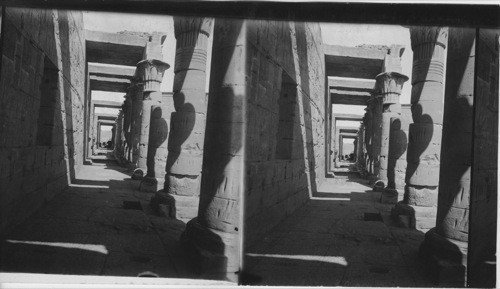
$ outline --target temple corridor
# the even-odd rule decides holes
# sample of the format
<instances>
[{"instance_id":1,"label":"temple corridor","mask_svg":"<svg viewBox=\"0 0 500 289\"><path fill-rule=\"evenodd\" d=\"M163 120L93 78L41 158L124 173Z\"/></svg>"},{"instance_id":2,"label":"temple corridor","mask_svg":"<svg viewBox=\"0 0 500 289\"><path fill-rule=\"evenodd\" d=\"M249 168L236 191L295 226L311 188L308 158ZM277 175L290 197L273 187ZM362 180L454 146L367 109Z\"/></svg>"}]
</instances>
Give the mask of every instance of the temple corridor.
<instances>
[{"instance_id":1,"label":"temple corridor","mask_svg":"<svg viewBox=\"0 0 500 289\"><path fill-rule=\"evenodd\" d=\"M142 274L151 277L155 276L165 278L196 278L196 264L188 264L192 259L182 247L180 241L180 236L185 227L184 223L178 220L159 217L151 211L149 204L150 195L138 190L139 182L131 179L125 168L119 166L110 154L93 156L94 165L85 165L78 173L73 183L61 194L57 196L21 225L2 241L1 250L2 261L0 265L3 272L16 272L58 274L121 276L137 277Z\"/></svg>"},{"instance_id":2,"label":"temple corridor","mask_svg":"<svg viewBox=\"0 0 500 289\"><path fill-rule=\"evenodd\" d=\"M432 287L431 278L417 258L419 245L423 240L425 232L400 228L390 218L391 205L380 203L381 193L373 191L364 180L354 175L344 179L328 179L307 204L282 221L275 230L267 235L254 246L248 249L245 256L247 275L241 283L249 285L317 286L424 287Z\"/></svg>"},{"instance_id":3,"label":"temple corridor","mask_svg":"<svg viewBox=\"0 0 500 289\"><path fill-rule=\"evenodd\" d=\"M22 283L25 274L53 275L89 276L98 278L125 277L133 286L154 278L159 284L266 285L299 285L411 287L493 287L497 284L498 139L500 30L427 23L355 24L295 20L174 15L165 12L150 14L0 6L0 282Z\"/></svg>"}]
</instances>

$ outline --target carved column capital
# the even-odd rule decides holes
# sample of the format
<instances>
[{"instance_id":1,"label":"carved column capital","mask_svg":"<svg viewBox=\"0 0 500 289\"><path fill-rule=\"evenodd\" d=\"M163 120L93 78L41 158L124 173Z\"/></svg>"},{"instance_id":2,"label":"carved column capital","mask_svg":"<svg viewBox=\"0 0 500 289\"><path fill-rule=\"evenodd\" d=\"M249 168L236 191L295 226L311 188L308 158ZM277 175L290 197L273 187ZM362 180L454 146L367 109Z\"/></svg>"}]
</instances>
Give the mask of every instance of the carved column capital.
<instances>
[{"instance_id":1,"label":"carved column capital","mask_svg":"<svg viewBox=\"0 0 500 289\"><path fill-rule=\"evenodd\" d=\"M382 97L383 104L399 103L399 100L403 85L409 79L406 75L396 72L384 72L376 76L377 87L379 92L378 97Z\"/></svg>"},{"instance_id":2,"label":"carved column capital","mask_svg":"<svg viewBox=\"0 0 500 289\"><path fill-rule=\"evenodd\" d=\"M448 41L448 27L427 27L421 26L417 27L414 26L410 27L411 44L413 52L413 61L412 84L416 84L420 82L429 81L439 82L442 83L444 76L444 67L445 51Z\"/></svg>"},{"instance_id":3,"label":"carved column capital","mask_svg":"<svg viewBox=\"0 0 500 289\"><path fill-rule=\"evenodd\" d=\"M411 46L414 51L420 46L426 44L439 45L444 48L447 46L448 38L448 27L430 26L411 26L410 29Z\"/></svg>"},{"instance_id":4,"label":"carved column capital","mask_svg":"<svg viewBox=\"0 0 500 289\"><path fill-rule=\"evenodd\" d=\"M174 19L174 33L177 40L181 34L186 33L202 33L207 35L208 38L212 25L212 18L195 17L175 16Z\"/></svg>"},{"instance_id":5,"label":"carved column capital","mask_svg":"<svg viewBox=\"0 0 500 289\"><path fill-rule=\"evenodd\" d=\"M206 69L207 53L208 39L213 22L211 18L191 17L174 17L174 28L176 41L176 51L174 73L186 70L194 70L205 71Z\"/></svg>"},{"instance_id":6,"label":"carved column capital","mask_svg":"<svg viewBox=\"0 0 500 289\"><path fill-rule=\"evenodd\" d=\"M144 84L143 91L146 92L160 91L160 88L163 77L164 72L171 66L162 60L152 59L141 60L137 65L137 74Z\"/></svg>"}]
</instances>

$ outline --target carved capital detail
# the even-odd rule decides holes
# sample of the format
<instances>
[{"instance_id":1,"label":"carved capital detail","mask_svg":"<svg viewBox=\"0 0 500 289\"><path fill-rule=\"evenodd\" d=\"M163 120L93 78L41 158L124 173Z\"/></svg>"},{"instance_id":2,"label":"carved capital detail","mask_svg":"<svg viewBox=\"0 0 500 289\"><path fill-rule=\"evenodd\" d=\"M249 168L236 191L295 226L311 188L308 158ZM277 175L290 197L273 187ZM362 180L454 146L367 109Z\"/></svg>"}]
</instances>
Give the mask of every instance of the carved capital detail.
<instances>
[{"instance_id":1,"label":"carved capital detail","mask_svg":"<svg viewBox=\"0 0 500 289\"><path fill-rule=\"evenodd\" d=\"M448 41L448 27L430 26L411 26L410 29L411 46L414 51L420 46L428 44L437 45L441 45L444 49L447 45Z\"/></svg>"},{"instance_id":2,"label":"carved capital detail","mask_svg":"<svg viewBox=\"0 0 500 289\"><path fill-rule=\"evenodd\" d=\"M194 34L203 33L208 37L212 26L212 18L195 17L175 16L174 19L174 33L176 38L179 38L180 35L186 33L190 34Z\"/></svg>"},{"instance_id":3,"label":"carved capital detail","mask_svg":"<svg viewBox=\"0 0 500 289\"><path fill-rule=\"evenodd\" d=\"M142 81L144 85L143 92L160 91L160 87L163 77L164 72L170 67L170 65L160 60L154 59L147 59L140 61L137 65L137 72L139 77Z\"/></svg>"},{"instance_id":4,"label":"carved capital detail","mask_svg":"<svg viewBox=\"0 0 500 289\"><path fill-rule=\"evenodd\" d=\"M383 104L399 103L399 99L402 89L404 83L410 79L406 75L396 72L386 72L379 74L376 78L376 85L379 93L379 97L382 97Z\"/></svg>"}]
</instances>

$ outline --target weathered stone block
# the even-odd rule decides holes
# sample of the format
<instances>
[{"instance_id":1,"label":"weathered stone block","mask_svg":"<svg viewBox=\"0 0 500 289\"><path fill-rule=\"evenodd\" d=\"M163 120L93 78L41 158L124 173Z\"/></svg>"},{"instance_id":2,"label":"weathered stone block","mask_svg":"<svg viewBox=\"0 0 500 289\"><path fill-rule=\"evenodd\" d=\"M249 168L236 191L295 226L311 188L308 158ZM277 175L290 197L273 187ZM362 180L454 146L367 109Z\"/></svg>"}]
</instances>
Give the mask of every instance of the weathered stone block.
<instances>
[{"instance_id":1,"label":"weathered stone block","mask_svg":"<svg viewBox=\"0 0 500 289\"><path fill-rule=\"evenodd\" d=\"M408 163L407 168L406 179L406 183L410 185L417 186L434 186L434 187L439 185L439 171L440 169L439 164L413 163Z\"/></svg>"},{"instance_id":2,"label":"weathered stone block","mask_svg":"<svg viewBox=\"0 0 500 289\"><path fill-rule=\"evenodd\" d=\"M167 174L165 177L165 189L167 193L171 194L176 195L180 194L199 195L200 187L201 175L195 176L197 177L192 176L174 175Z\"/></svg>"},{"instance_id":3,"label":"weathered stone block","mask_svg":"<svg viewBox=\"0 0 500 289\"><path fill-rule=\"evenodd\" d=\"M433 207L437 206L438 192L438 187L431 187L405 186L405 202L410 205L420 206L427 207Z\"/></svg>"}]
</instances>

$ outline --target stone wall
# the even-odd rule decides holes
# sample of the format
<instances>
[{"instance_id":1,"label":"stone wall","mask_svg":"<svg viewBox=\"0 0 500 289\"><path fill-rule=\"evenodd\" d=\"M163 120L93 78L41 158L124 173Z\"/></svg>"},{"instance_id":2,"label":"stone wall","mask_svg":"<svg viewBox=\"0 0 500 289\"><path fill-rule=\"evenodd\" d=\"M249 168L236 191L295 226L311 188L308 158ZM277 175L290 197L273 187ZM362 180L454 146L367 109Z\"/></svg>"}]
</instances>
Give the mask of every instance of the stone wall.
<instances>
[{"instance_id":1,"label":"stone wall","mask_svg":"<svg viewBox=\"0 0 500 289\"><path fill-rule=\"evenodd\" d=\"M1 231L7 230L22 221L55 195L63 191L83 163L83 132L85 81L85 45L82 12L6 8L5 26L2 31L3 49L1 72L0 95L0 191Z\"/></svg>"},{"instance_id":2,"label":"stone wall","mask_svg":"<svg viewBox=\"0 0 500 289\"><path fill-rule=\"evenodd\" d=\"M255 240L274 227L284 218L306 202L313 191L325 180L325 67L320 28L318 24L269 21L248 21L247 82L249 86L248 90L246 148L246 165L247 171L245 223L246 227L246 245L250 245Z\"/></svg>"}]
</instances>

